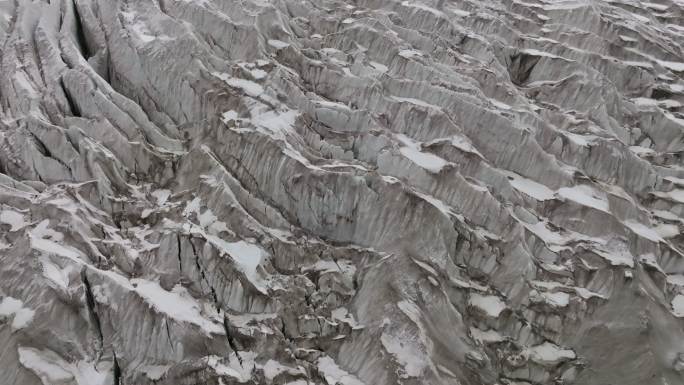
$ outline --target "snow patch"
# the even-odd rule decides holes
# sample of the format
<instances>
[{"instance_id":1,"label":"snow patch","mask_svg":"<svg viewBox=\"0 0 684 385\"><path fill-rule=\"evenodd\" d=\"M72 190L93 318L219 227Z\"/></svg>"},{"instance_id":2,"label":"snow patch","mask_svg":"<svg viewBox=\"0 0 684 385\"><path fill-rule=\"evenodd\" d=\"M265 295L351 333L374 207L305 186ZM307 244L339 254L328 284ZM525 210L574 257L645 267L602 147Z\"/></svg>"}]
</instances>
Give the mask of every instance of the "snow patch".
<instances>
[{"instance_id":1,"label":"snow patch","mask_svg":"<svg viewBox=\"0 0 684 385\"><path fill-rule=\"evenodd\" d=\"M207 334L223 334L224 332L222 325L217 324L202 314L202 307L198 301L192 297L184 287L177 285L170 291L165 290L156 282L138 278L130 281L139 295L158 312L163 313L178 321L190 323L198 326L204 330Z\"/></svg>"},{"instance_id":2,"label":"snow patch","mask_svg":"<svg viewBox=\"0 0 684 385\"><path fill-rule=\"evenodd\" d=\"M23 301L9 296L6 296L0 303L0 316L13 317L11 325L12 329L17 330L27 327L32 321L36 311L24 306Z\"/></svg>"},{"instance_id":3,"label":"snow patch","mask_svg":"<svg viewBox=\"0 0 684 385\"><path fill-rule=\"evenodd\" d=\"M13 232L19 230L29 224L24 220L24 216L20 213L16 211L12 210L2 210L0 213L0 223L2 223L10 225L10 232Z\"/></svg>"},{"instance_id":4,"label":"snow patch","mask_svg":"<svg viewBox=\"0 0 684 385\"><path fill-rule=\"evenodd\" d=\"M317 364L317 369L323 376L326 382L330 385L367 385L360 380L355 376L340 368L333 359L327 356L325 356L318 359Z\"/></svg>"},{"instance_id":5,"label":"snow patch","mask_svg":"<svg viewBox=\"0 0 684 385\"><path fill-rule=\"evenodd\" d=\"M487 316L495 318L499 316L502 311L506 309L505 303L497 296L483 295L476 293L471 293L469 300L469 305L476 307L482 310Z\"/></svg>"}]
</instances>

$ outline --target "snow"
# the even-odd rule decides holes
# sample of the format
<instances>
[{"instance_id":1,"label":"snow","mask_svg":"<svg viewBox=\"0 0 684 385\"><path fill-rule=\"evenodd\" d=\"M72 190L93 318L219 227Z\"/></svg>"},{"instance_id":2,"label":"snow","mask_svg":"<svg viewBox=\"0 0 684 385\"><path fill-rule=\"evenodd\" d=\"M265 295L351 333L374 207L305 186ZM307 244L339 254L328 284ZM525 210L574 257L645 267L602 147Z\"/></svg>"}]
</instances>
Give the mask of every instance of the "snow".
<instances>
[{"instance_id":1,"label":"snow","mask_svg":"<svg viewBox=\"0 0 684 385\"><path fill-rule=\"evenodd\" d=\"M574 143L580 146L584 147L588 147L590 146L592 141L598 138L597 136L593 135L583 135L567 132L563 134Z\"/></svg>"},{"instance_id":2,"label":"snow","mask_svg":"<svg viewBox=\"0 0 684 385\"><path fill-rule=\"evenodd\" d=\"M419 260L412 258L412 261L432 275L432 276L437 277L439 276L435 269L433 268L428 264Z\"/></svg>"},{"instance_id":3,"label":"snow","mask_svg":"<svg viewBox=\"0 0 684 385\"><path fill-rule=\"evenodd\" d=\"M231 120L236 120L238 117L238 113L233 110L227 110L229 111L225 111L222 115L222 120L225 124L226 123Z\"/></svg>"},{"instance_id":4,"label":"snow","mask_svg":"<svg viewBox=\"0 0 684 385\"><path fill-rule=\"evenodd\" d=\"M657 257L652 253L648 253L640 255L639 256L639 261L644 264L651 267L656 269L662 272L663 271L661 267L658 262Z\"/></svg>"},{"instance_id":5,"label":"snow","mask_svg":"<svg viewBox=\"0 0 684 385\"><path fill-rule=\"evenodd\" d=\"M671 303L672 307L672 313L677 317L684 317L684 295L682 294L677 294L673 299Z\"/></svg>"},{"instance_id":6,"label":"snow","mask_svg":"<svg viewBox=\"0 0 684 385\"><path fill-rule=\"evenodd\" d=\"M434 105L418 99L406 97L391 96L392 99L396 101L401 102L408 103L423 107L432 109L441 110L441 107Z\"/></svg>"},{"instance_id":7,"label":"snow","mask_svg":"<svg viewBox=\"0 0 684 385\"><path fill-rule=\"evenodd\" d=\"M654 10L663 11L667 10L669 6L664 4L660 4L649 2L645 2L641 1L640 4L645 6L646 7L654 9Z\"/></svg>"},{"instance_id":8,"label":"snow","mask_svg":"<svg viewBox=\"0 0 684 385\"><path fill-rule=\"evenodd\" d=\"M258 267L268 254L258 246L244 241L228 242L214 235L207 235L205 238L222 251L229 255L237 265L238 269L254 284L256 288L263 292L267 291L264 280L258 272Z\"/></svg>"},{"instance_id":9,"label":"snow","mask_svg":"<svg viewBox=\"0 0 684 385\"><path fill-rule=\"evenodd\" d=\"M294 376L303 374L299 368L292 368L288 366L284 365L277 361L270 359L263 365L264 376L270 384L273 380L273 379L282 373L287 373Z\"/></svg>"},{"instance_id":10,"label":"snow","mask_svg":"<svg viewBox=\"0 0 684 385\"><path fill-rule=\"evenodd\" d=\"M609 208L609 204L603 193L600 193L590 186L584 185L579 185L572 187L566 187L558 190L558 195L566 199L573 201L585 206L594 208L601 211L608 212Z\"/></svg>"},{"instance_id":11,"label":"snow","mask_svg":"<svg viewBox=\"0 0 684 385\"><path fill-rule=\"evenodd\" d=\"M407 59L415 57L423 56L424 55L420 52L415 50L409 49L404 49L400 51L399 51L398 55Z\"/></svg>"},{"instance_id":12,"label":"snow","mask_svg":"<svg viewBox=\"0 0 684 385\"><path fill-rule=\"evenodd\" d=\"M326 382L330 385L366 385L366 384L353 375L340 368L333 359L327 356L324 356L318 359L317 364L318 371L322 374Z\"/></svg>"},{"instance_id":13,"label":"snow","mask_svg":"<svg viewBox=\"0 0 684 385\"><path fill-rule=\"evenodd\" d=\"M148 365L141 368L147 378L153 381L158 381L164 376L171 366L172 365Z\"/></svg>"},{"instance_id":14,"label":"snow","mask_svg":"<svg viewBox=\"0 0 684 385\"><path fill-rule=\"evenodd\" d=\"M666 192L657 192L653 195L655 195L659 197L669 199L676 202L680 203L684 203L684 190L680 189L673 189L673 190Z\"/></svg>"},{"instance_id":15,"label":"snow","mask_svg":"<svg viewBox=\"0 0 684 385\"><path fill-rule=\"evenodd\" d=\"M65 370L59 361L55 362L43 358L38 350L30 348L24 348L20 347L18 350L19 360L22 365L36 374L41 380L44 385L51 385L55 383L60 383L73 380L75 378L70 371Z\"/></svg>"},{"instance_id":16,"label":"snow","mask_svg":"<svg viewBox=\"0 0 684 385\"><path fill-rule=\"evenodd\" d=\"M667 275L667 279L666 277L667 282L671 284L680 286L684 286L684 274L670 274L672 275Z\"/></svg>"},{"instance_id":17,"label":"snow","mask_svg":"<svg viewBox=\"0 0 684 385\"><path fill-rule=\"evenodd\" d=\"M383 64L374 61L370 61L370 63L369 63L373 68L382 73L388 72L389 68Z\"/></svg>"},{"instance_id":18,"label":"snow","mask_svg":"<svg viewBox=\"0 0 684 385\"><path fill-rule=\"evenodd\" d=\"M236 352L232 352L226 359L214 355L205 357L208 366L212 368L218 375L231 377L242 383L247 382L252 378L252 370L254 366L254 361L255 353L246 351L239 352L242 363L239 360Z\"/></svg>"},{"instance_id":19,"label":"snow","mask_svg":"<svg viewBox=\"0 0 684 385\"><path fill-rule=\"evenodd\" d=\"M454 210L448 205L442 201L430 195L421 193L416 191L415 194L423 199L439 210L447 217L455 216L460 217L460 215L456 214Z\"/></svg>"},{"instance_id":20,"label":"snow","mask_svg":"<svg viewBox=\"0 0 684 385\"><path fill-rule=\"evenodd\" d=\"M554 199L555 193L550 189L544 185L511 172L504 172L509 178L509 182L512 187L526 195L531 197L539 201L542 201Z\"/></svg>"},{"instance_id":21,"label":"snow","mask_svg":"<svg viewBox=\"0 0 684 385\"><path fill-rule=\"evenodd\" d=\"M634 258L627 247L615 247L604 249L599 247L593 250L595 252L600 256L607 260L612 266L626 266L631 268L634 267Z\"/></svg>"},{"instance_id":22,"label":"snow","mask_svg":"<svg viewBox=\"0 0 684 385\"><path fill-rule=\"evenodd\" d=\"M41 222L31 231L29 235L31 246L34 249L50 254L58 255L64 257L74 260L79 260L83 254L78 250L69 246L64 246L59 243L63 238L63 234L48 228L49 220L46 219Z\"/></svg>"},{"instance_id":23,"label":"snow","mask_svg":"<svg viewBox=\"0 0 684 385\"><path fill-rule=\"evenodd\" d=\"M381 336L381 342L386 351L390 353L402 367L404 370L402 377L421 377L424 369L427 365L424 355L415 339L414 335L407 333L400 333L397 337L385 332Z\"/></svg>"},{"instance_id":24,"label":"snow","mask_svg":"<svg viewBox=\"0 0 684 385\"><path fill-rule=\"evenodd\" d=\"M499 297L495 296L482 295L477 293L471 293L469 300L469 305L474 306L484 311L487 316L495 318L499 316L502 311L506 309L506 305Z\"/></svg>"},{"instance_id":25,"label":"snow","mask_svg":"<svg viewBox=\"0 0 684 385\"><path fill-rule=\"evenodd\" d=\"M545 342L541 344L527 349L524 351L530 358L532 360L538 363L543 364L554 365L563 361L576 359L574 351L567 349L563 349L552 343L548 342Z\"/></svg>"},{"instance_id":26,"label":"snow","mask_svg":"<svg viewBox=\"0 0 684 385\"><path fill-rule=\"evenodd\" d=\"M11 327L15 330L22 329L28 326L32 321L36 312L27 307L24 307L24 303L20 300L9 296L3 298L0 304L0 316L13 316Z\"/></svg>"},{"instance_id":27,"label":"snow","mask_svg":"<svg viewBox=\"0 0 684 385\"><path fill-rule=\"evenodd\" d=\"M157 205L161 206L165 204L170 196L172 191L168 190L162 189L160 190L156 190L151 193L151 194L157 201Z\"/></svg>"},{"instance_id":28,"label":"snow","mask_svg":"<svg viewBox=\"0 0 684 385\"><path fill-rule=\"evenodd\" d=\"M213 75L222 80L230 86L236 88L243 90L247 95L255 98L259 96L264 93L263 87L257 83L247 79L235 78L225 73L214 72Z\"/></svg>"},{"instance_id":29,"label":"snow","mask_svg":"<svg viewBox=\"0 0 684 385\"><path fill-rule=\"evenodd\" d=\"M47 278L54 283L59 287L66 289L69 285L69 274L72 269L72 265L68 265L65 269L62 269L50 260L48 256L44 255L40 258L43 269L43 276Z\"/></svg>"},{"instance_id":30,"label":"snow","mask_svg":"<svg viewBox=\"0 0 684 385\"><path fill-rule=\"evenodd\" d=\"M484 160L484 157L475 147L470 141L467 137L459 135L455 135L448 138L452 146L456 147L462 151L474 154L478 156Z\"/></svg>"},{"instance_id":31,"label":"snow","mask_svg":"<svg viewBox=\"0 0 684 385\"><path fill-rule=\"evenodd\" d=\"M352 328L356 328L360 326L351 313L344 307L340 307L335 309L331 312L331 319L341 321L349 324Z\"/></svg>"},{"instance_id":32,"label":"snow","mask_svg":"<svg viewBox=\"0 0 684 385\"><path fill-rule=\"evenodd\" d=\"M265 111L258 109L253 109L250 111L251 115L251 120L254 125L265 129L276 135L277 138L284 139L283 134L291 131L295 123L296 119L299 115L299 111L290 109L285 109L281 111L277 110L269 110Z\"/></svg>"},{"instance_id":33,"label":"snow","mask_svg":"<svg viewBox=\"0 0 684 385\"><path fill-rule=\"evenodd\" d=\"M636 234L641 237L645 238L651 241L656 242L664 241L662 237L653 229L642 224L634 221L626 221L622 223L626 226Z\"/></svg>"},{"instance_id":34,"label":"snow","mask_svg":"<svg viewBox=\"0 0 684 385\"><path fill-rule=\"evenodd\" d=\"M483 331L478 328L474 327L470 327L470 332L473 339L477 341L486 343L499 342L504 341L504 337L499 334L496 330L491 330Z\"/></svg>"},{"instance_id":35,"label":"snow","mask_svg":"<svg viewBox=\"0 0 684 385\"><path fill-rule=\"evenodd\" d=\"M644 147L640 146L631 146L627 148L637 155L640 156L651 154L655 154L655 151L649 148Z\"/></svg>"},{"instance_id":36,"label":"snow","mask_svg":"<svg viewBox=\"0 0 684 385\"><path fill-rule=\"evenodd\" d=\"M430 12L431 13L438 17L443 15L443 12L442 12L438 10L419 3L414 3L407 1L403 1L402 4L404 6L419 9Z\"/></svg>"},{"instance_id":37,"label":"snow","mask_svg":"<svg viewBox=\"0 0 684 385\"><path fill-rule=\"evenodd\" d=\"M684 62L673 62L669 61L657 60L657 63L666 68L672 71L679 72L684 72Z\"/></svg>"},{"instance_id":38,"label":"snow","mask_svg":"<svg viewBox=\"0 0 684 385\"><path fill-rule=\"evenodd\" d=\"M397 138L405 145L399 148L401 154L417 165L433 173L439 173L448 163L446 160L434 154L422 152L421 149L420 143L416 142L412 139L402 134L398 134Z\"/></svg>"},{"instance_id":39,"label":"snow","mask_svg":"<svg viewBox=\"0 0 684 385\"><path fill-rule=\"evenodd\" d=\"M19 361L24 367L30 370L38 376L44 385L66 384L79 385L108 385L112 383L113 379L111 376L111 363L103 363L108 367L96 367L94 362L83 361L71 362L67 362L50 350L40 350L32 348L22 347L18 348Z\"/></svg>"},{"instance_id":40,"label":"snow","mask_svg":"<svg viewBox=\"0 0 684 385\"><path fill-rule=\"evenodd\" d=\"M184 287L177 285L170 291L165 290L156 282L137 278L130 281L134 286L137 293L150 305L157 311L165 314L178 321L191 323L200 327L208 334L224 334L223 326L210 320L202 314L201 307L198 301L192 297Z\"/></svg>"},{"instance_id":41,"label":"snow","mask_svg":"<svg viewBox=\"0 0 684 385\"><path fill-rule=\"evenodd\" d=\"M451 8L450 11L452 13L460 17L468 17L472 14L470 12L463 10L455 8Z\"/></svg>"},{"instance_id":42,"label":"snow","mask_svg":"<svg viewBox=\"0 0 684 385\"><path fill-rule=\"evenodd\" d=\"M603 298L607 298L606 297L600 294L581 287L575 287L574 289L577 295L584 299L589 299L593 297Z\"/></svg>"},{"instance_id":43,"label":"snow","mask_svg":"<svg viewBox=\"0 0 684 385\"><path fill-rule=\"evenodd\" d=\"M524 227L531 232L541 239L550 249L555 250L559 250L559 247L551 247L554 246L560 246L564 245L570 241L570 239L553 230L549 229L544 221L540 221L534 224L530 224L523 221L521 221Z\"/></svg>"},{"instance_id":44,"label":"snow","mask_svg":"<svg viewBox=\"0 0 684 385\"><path fill-rule=\"evenodd\" d=\"M561 58L562 60L562 57L546 52L534 49L521 49L520 52L531 55L535 56L539 56L553 58Z\"/></svg>"},{"instance_id":45,"label":"snow","mask_svg":"<svg viewBox=\"0 0 684 385\"><path fill-rule=\"evenodd\" d=\"M530 292L530 296L533 301L544 302L553 307L563 308L569 304L570 296L569 294L562 292L538 292L534 290Z\"/></svg>"},{"instance_id":46,"label":"snow","mask_svg":"<svg viewBox=\"0 0 684 385\"><path fill-rule=\"evenodd\" d=\"M29 224L24 220L24 216L20 213L13 210L2 210L0 213L0 223L2 223L10 225L10 232L13 232L19 230Z\"/></svg>"},{"instance_id":47,"label":"snow","mask_svg":"<svg viewBox=\"0 0 684 385\"><path fill-rule=\"evenodd\" d=\"M282 41L281 40L271 39L270 39L267 41L268 45L269 45L277 49L282 49L286 48L290 46L290 44Z\"/></svg>"},{"instance_id":48,"label":"snow","mask_svg":"<svg viewBox=\"0 0 684 385\"><path fill-rule=\"evenodd\" d=\"M264 91L263 87L257 83L250 80L237 78L231 78L225 81L227 84L233 87L242 89L246 94L252 97L257 97L263 93Z\"/></svg>"}]
</instances>

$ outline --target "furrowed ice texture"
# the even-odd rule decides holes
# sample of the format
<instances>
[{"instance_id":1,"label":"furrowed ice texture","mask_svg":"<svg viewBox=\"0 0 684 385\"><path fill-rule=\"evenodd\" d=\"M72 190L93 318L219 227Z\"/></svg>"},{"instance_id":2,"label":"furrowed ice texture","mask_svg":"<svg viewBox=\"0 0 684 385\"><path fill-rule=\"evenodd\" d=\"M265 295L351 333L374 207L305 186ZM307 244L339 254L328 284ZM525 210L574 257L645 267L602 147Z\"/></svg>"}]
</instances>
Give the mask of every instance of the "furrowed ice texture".
<instances>
[{"instance_id":1,"label":"furrowed ice texture","mask_svg":"<svg viewBox=\"0 0 684 385\"><path fill-rule=\"evenodd\" d=\"M674 385L684 382L684 31L684 2L677 0L634 1L361 0L354 2L319 0L0 0L0 382L13 385L192 384L494 385L567 384Z\"/></svg>"}]
</instances>

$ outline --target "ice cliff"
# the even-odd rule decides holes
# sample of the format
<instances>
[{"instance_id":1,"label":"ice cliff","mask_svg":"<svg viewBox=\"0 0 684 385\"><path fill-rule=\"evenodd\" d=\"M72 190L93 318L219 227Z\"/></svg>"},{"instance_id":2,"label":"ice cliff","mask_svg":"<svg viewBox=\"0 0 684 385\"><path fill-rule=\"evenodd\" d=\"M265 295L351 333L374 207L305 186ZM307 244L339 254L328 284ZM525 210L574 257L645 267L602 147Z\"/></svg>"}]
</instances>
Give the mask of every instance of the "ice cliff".
<instances>
[{"instance_id":1,"label":"ice cliff","mask_svg":"<svg viewBox=\"0 0 684 385\"><path fill-rule=\"evenodd\" d=\"M683 0L505 0L0 0L0 383L10 385L189 385L193 384L440 385L676 385L684 382L684 8Z\"/></svg>"}]
</instances>

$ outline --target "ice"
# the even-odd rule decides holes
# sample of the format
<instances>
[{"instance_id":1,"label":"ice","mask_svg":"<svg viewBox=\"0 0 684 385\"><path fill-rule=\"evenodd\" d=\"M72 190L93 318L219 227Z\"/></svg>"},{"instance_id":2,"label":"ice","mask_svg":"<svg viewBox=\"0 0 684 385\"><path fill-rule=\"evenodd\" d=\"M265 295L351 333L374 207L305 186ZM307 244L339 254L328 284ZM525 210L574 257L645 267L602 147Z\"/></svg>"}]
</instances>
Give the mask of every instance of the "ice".
<instances>
[{"instance_id":1,"label":"ice","mask_svg":"<svg viewBox=\"0 0 684 385\"><path fill-rule=\"evenodd\" d=\"M604 194L599 192L590 186L584 185L578 185L573 187L567 187L559 189L558 192L559 196L578 203L585 206L594 208L598 210L608 212L609 204Z\"/></svg>"},{"instance_id":2,"label":"ice","mask_svg":"<svg viewBox=\"0 0 684 385\"><path fill-rule=\"evenodd\" d=\"M318 371L322 374L324 378L329 385L367 385L360 380L355 376L340 368L334 360L326 355L318 359L317 364Z\"/></svg>"},{"instance_id":3,"label":"ice","mask_svg":"<svg viewBox=\"0 0 684 385\"><path fill-rule=\"evenodd\" d=\"M184 287L177 285L170 291L166 291L156 282L139 278L135 278L130 281L139 295L157 311L163 313L176 320L183 322L187 322L198 326L204 330L207 334L224 334L223 327L204 316L201 310L202 308L198 301L192 297Z\"/></svg>"},{"instance_id":4,"label":"ice","mask_svg":"<svg viewBox=\"0 0 684 385\"><path fill-rule=\"evenodd\" d=\"M8 296L3 298L0 304L0 316L14 316L11 325L12 329L16 330L25 328L31 323L35 314L35 311L25 307L23 301Z\"/></svg>"},{"instance_id":5,"label":"ice","mask_svg":"<svg viewBox=\"0 0 684 385\"><path fill-rule=\"evenodd\" d=\"M18 231L29 224L24 220L24 216L20 213L16 211L12 210L2 210L0 213L0 223L2 223L10 225L10 232Z\"/></svg>"},{"instance_id":6,"label":"ice","mask_svg":"<svg viewBox=\"0 0 684 385\"><path fill-rule=\"evenodd\" d=\"M502 311L506 309L506 305L499 297L495 296L487 295L483 295L476 293L471 293L468 301L469 305L474 306L484 311L487 316L495 318L499 316Z\"/></svg>"}]
</instances>

